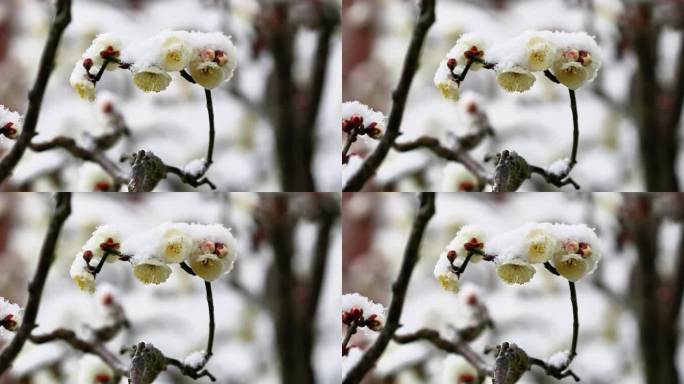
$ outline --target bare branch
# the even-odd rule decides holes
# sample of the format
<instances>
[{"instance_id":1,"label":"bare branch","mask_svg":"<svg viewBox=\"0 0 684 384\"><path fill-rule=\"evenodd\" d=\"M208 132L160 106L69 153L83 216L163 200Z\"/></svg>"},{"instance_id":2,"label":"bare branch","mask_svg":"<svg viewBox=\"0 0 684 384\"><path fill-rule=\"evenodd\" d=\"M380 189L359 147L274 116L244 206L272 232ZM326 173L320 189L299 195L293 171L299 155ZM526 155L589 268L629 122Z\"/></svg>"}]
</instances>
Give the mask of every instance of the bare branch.
<instances>
[{"instance_id":1,"label":"bare branch","mask_svg":"<svg viewBox=\"0 0 684 384\"><path fill-rule=\"evenodd\" d=\"M29 100L29 105L26 113L22 132L10 151L0 162L0 183L7 179L20 160L36 132L36 127L39 117L43 99L49 79L54 67L54 62L63 32L71 21L71 0L57 0L56 16L51 26L45 46L43 50L36 80L28 96Z\"/></svg>"},{"instance_id":2,"label":"bare branch","mask_svg":"<svg viewBox=\"0 0 684 384\"><path fill-rule=\"evenodd\" d=\"M363 378L373 367L384 351L400 325L399 323L410 278L419 256L419 250L426 227L435 212L435 193L421 193L419 209L406 245L400 272L392 288L393 293L385 326L371 347L367 349L359 361L348 373L342 384L355 384L360 382Z\"/></svg>"},{"instance_id":3,"label":"bare branch","mask_svg":"<svg viewBox=\"0 0 684 384\"><path fill-rule=\"evenodd\" d=\"M424 41L429 30L435 20L435 6L436 0L421 0L420 5L420 15L413 34L404 62L400 80L396 89L393 93L393 103L385 134L372 153L364 162L361 167L348 181L344 188L345 192L359 191L374 174L384 160L393 144L400 134L400 128L411 83L419 65L419 59Z\"/></svg>"},{"instance_id":4,"label":"bare branch","mask_svg":"<svg viewBox=\"0 0 684 384\"><path fill-rule=\"evenodd\" d=\"M0 353L0 376L8 369L23 347L31 332L35 327L43 290L50 269L55 256L55 249L64 223L71 213L71 193L58 193L56 196L56 206L41 248L40 255L37 268L33 278L28 287L29 296L21 326L12 340Z\"/></svg>"}]
</instances>

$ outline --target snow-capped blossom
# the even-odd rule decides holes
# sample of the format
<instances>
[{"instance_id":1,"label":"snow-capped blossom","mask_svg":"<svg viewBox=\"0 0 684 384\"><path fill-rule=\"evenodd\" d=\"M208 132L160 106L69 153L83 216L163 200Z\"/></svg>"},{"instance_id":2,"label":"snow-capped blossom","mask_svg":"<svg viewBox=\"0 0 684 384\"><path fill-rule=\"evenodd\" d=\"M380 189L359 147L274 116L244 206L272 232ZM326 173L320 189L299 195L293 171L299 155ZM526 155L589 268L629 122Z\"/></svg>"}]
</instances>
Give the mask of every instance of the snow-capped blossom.
<instances>
[{"instance_id":1,"label":"snow-capped blossom","mask_svg":"<svg viewBox=\"0 0 684 384\"><path fill-rule=\"evenodd\" d=\"M121 232L117 227L110 225L102 225L97 228L82 248L83 256L87 261L91 261L91 265L96 264L103 257L107 254L108 255L106 262L112 263L117 261L119 258L113 255L119 252L122 236Z\"/></svg>"},{"instance_id":2,"label":"snow-capped blossom","mask_svg":"<svg viewBox=\"0 0 684 384\"><path fill-rule=\"evenodd\" d=\"M205 362L205 351L197 351L193 352L186 356L183 360L184 365L194 369L199 369Z\"/></svg>"},{"instance_id":3,"label":"snow-capped blossom","mask_svg":"<svg viewBox=\"0 0 684 384\"><path fill-rule=\"evenodd\" d=\"M77 384L96 384L111 383L114 378L114 373L111 368L98 357L96 355L88 354L84 354L80 360L78 366L78 377Z\"/></svg>"},{"instance_id":4,"label":"snow-capped blossom","mask_svg":"<svg viewBox=\"0 0 684 384\"><path fill-rule=\"evenodd\" d=\"M92 260L92 252L89 251L82 251L77 253L70 268L70 276L77 285L80 290L90 293L95 293L95 277L88 264L88 260ZM90 257L85 256L90 255Z\"/></svg>"},{"instance_id":5,"label":"snow-capped blossom","mask_svg":"<svg viewBox=\"0 0 684 384\"><path fill-rule=\"evenodd\" d=\"M434 84L441 93L444 98L456 101L459 99L460 91L459 83L455 81L453 71L456 67L451 67L449 66L455 62L455 59L446 59L441 62L436 71L433 80ZM464 69L461 65L459 68Z\"/></svg>"},{"instance_id":6,"label":"snow-capped blossom","mask_svg":"<svg viewBox=\"0 0 684 384\"><path fill-rule=\"evenodd\" d=\"M193 32L188 35L188 38L193 47L193 55L188 67L190 73L195 81L200 85L207 89L212 89L218 86L224 81L228 81L232 78L234 71L237 66L237 50L230 37L220 33L207 33Z\"/></svg>"},{"instance_id":7,"label":"snow-capped blossom","mask_svg":"<svg viewBox=\"0 0 684 384\"><path fill-rule=\"evenodd\" d=\"M522 38L527 40L525 48L525 61L522 66L532 71L543 71L550 68L556 56L557 48L552 41L552 32L548 31L530 31L523 34Z\"/></svg>"},{"instance_id":8,"label":"snow-capped blossom","mask_svg":"<svg viewBox=\"0 0 684 384\"><path fill-rule=\"evenodd\" d=\"M73 89L77 92L80 98L90 101L94 101L96 92L95 85L93 81L91 81L90 77L84 65L83 59L82 61L77 62L70 76L70 84Z\"/></svg>"},{"instance_id":9,"label":"snow-capped blossom","mask_svg":"<svg viewBox=\"0 0 684 384\"><path fill-rule=\"evenodd\" d=\"M188 226L188 231L195 240L195 246L188 259L190 266L197 275L207 281L213 281L232 270L234 263L237 258L237 243L230 230L219 224L209 225L192 224Z\"/></svg>"},{"instance_id":10,"label":"snow-capped blossom","mask_svg":"<svg viewBox=\"0 0 684 384\"><path fill-rule=\"evenodd\" d=\"M568 350L560 351L555 353L549 357L548 356L547 363L548 365L555 368L560 369L567 367L569 360L570 355Z\"/></svg>"},{"instance_id":11,"label":"snow-capped blossom","mask_svg":"<svg viewBox=\"0 0 684 384\"><path fill-rule=\"evenodd\" d=\"M445 249L439 257L435 266L433 273L436 278L443 289L454 293L458 292L460 287L459 282L459 278L454 269L453 264L453 260L455 260L455 252L446 250Z\"/></svg>"},{"instance_id":12,"label":"snow-capped blossom","mask_svg":"<svg viewBox=\"0 0 684 384\"><path fill-rule=\"evenodd\" d=\"M195 241L183 230L188 226L182 223L172 224L168 223L159 227L162 232L161 239L161 254L165 262L170 263L180 263L189 257L195 246Z\"/></svg>"},{"instance_id":13,"label":"snow-capped blossom","mask_svg":"<svg viewBox=\"0 0 684 384\"><path fill-rule=\"evenodd\" d=\"M575 225L557 224L553 226L553 230L561 245L552 259L552 264L561 275L571 281L576 281L589 274L593 273L601 257L600 246L600 241L592 229L583 224Z\"/></svg>"},{"instance_id":14,"label":"snow-capped blossom","mask_svg":"<svg viewBox=\"0 0 684 384\"><path fill-rule=\"evenodd\" d=\"M150 92L157 93L163 91L168 87L172 80L171 76L163 70L155 66L150 65L142 67L135 65L132 68L133 72L133 76L132 78L135 85L144 92Z\"/></svg>"},{"instance_id":15,"label":"snow-capped blossom","mask_svg":"<svg viewBox=\"0 0 684 384\"><path fill-rule=\"evenodd\" d=\"M96 299L101 308L110 316L116 312L116 308L119 304L118 303L118 297L120 294L119 290L114 286L108 283L104 283L96 288L95 295Z\"/></svg>"},{"instance_id":16,"label":"snow-capped blossom","mask_svg":"<svg viewBox=\"0 0 684 384\"><path fill-rule=\"evenodd\" d=\"M138 280L144 284L151 284L158 285L166 281L172 272L171 268L163 261L153 255L134 256L131 260L133 264L133 274Z\"/></svg>"},{"instance_id":17,"label":"snow-capped blossom","mask_svg":"<svg viewBox=\"0 0 684 384\"><path fill-rule=\"evenodd\" d=\"M583 32L570 33L566 32L555 32L552 36L553 41L558 47L558 52L552 68L554 74L559 81L569 88L575 90L579 88L587 82L593 81L601 65L601 51L594 38Z\"/></svg>"},{"instance_id":18,"label":"snow-capped blossom","mask_svg":"<svg viewBox=\"0 0 684 384\"><path fill-rule=\"evenodd\" d=\"M554 254L556 253L560 245L560 243L552 231L552 225L548 223L536 223L527 226L528 230L524 240L524 245L523 245L527 261L531 263L543 263L549 261Z\"/></svg>"},{"instance_id":19,"label":"snow-capped blossom","mask_svg":"<svg viewBox=\"0 0 684 384\"><path fill-rule=\"evenodd\" d=\"M79 192L102 192L113 191L114 182L113 178L98 165L90 162L86 162L78 169L78 183L77 188Z\"/></svg>"},{"instance_id":20,"label":"snow-capped blossom","mask_svg":"<svg viewBox=\"0 0 684 384\"><path fill-rule=\"evenodd\" d=\"M568 174L570 170L570 158L564 158L555 161L548 166L547 167L547 172L551 174L559 177Z\"/></svg>"},{"instance_id":21,"label":"snow-capped blossom","mask_svg":"<svg viewBox=\"0 0 684 384\"><path fill-rule=\"evenodd\" d=\"M460 163L451 162L446 165L442 174L441 187L441 192L473 192L478 190L478 179Z\"/></svg>"},{"instance_id":22,"label":"snow-capped blossom","mask_svg":"<svg viewBox=\"0 0 684 384\"><path fill-rule=\"evenodd\" d=\"M473 384L478 382L478 377L477 370L460 355L449 354L444 360L440 382L442 384Z\"/></svg>"},{"instance_id":23,"label":"snow-capped blossom","mask_svg":"<svg viewBox=\"0 0 684 384\"><path fill-rule=\"evenodd\" d=\"M21 325L23 317L23 309L18 305L10 302L4 298L0 297L0 327L8 330L12 332L16 331Z\"/></svg>"},{"instance_id":24,"label":"snow-capped blossom","mask_svg":"<svg viewBox=\"0 0 684 384\"><path fill-rule=\"evenodd\" d=\"M487 49L488 45L482 36L476 33L466 33L459 38L454 46L447 55L447 59L456 59L456 65L466 66L468 60L477 59L484 60L485 54L485 50ZM473 62L471 65L470 70L476 71L482 68L482 64L478 62Z\"/></svg>"},{"instance_id":25,"label":"snow-capped blossom","mask_svg":"<svg viewBox=\"0 0 684 384\"><path fill-rule=\"evenodd\" d=\"M346 134L350 134L355 131L358 136L367 135L373 139L377 139L385 132L385 115L381 112L375 111L369 107L357 101L347 102L342 104L342 131Z\"/></svg>"},{"instance_id":26,"label":"snow-capped blossom","mask_svg":"<svg viewBox=\"0 0 684 384\"><path fill-rule=\"evenodd\" d=\"M112 33L105 33L97 36L92 42L89 48L84 53L82 56L83 61L90 60L87 66L92 68L93 72L99 70L106 60L110 61L105 69L111 71L117 69L119 66L118 61L123 46L122 41L119 37Z\"/></svg>"},{"instance_id":27,"label":"snow-capped blossom","mask_svg":"<svg viewBox=\"0 0 684 384\"><path fill-rule=\"evenodd\" d=\"M520 66L512 66L505 68L497 66L496 73L497 71L496 79L497 83L505 90L509 92L523 92L529 90L533 85L536 79L532 73Z\"/></svg>"},{"instance_id":28,"label":"snow-capped blossom","mask_svg":"<svg viewBox=\"0 0 684 384\"><path fill-rule=\"evenodd\" d=\"M482 255L473 252L478 251L482 251L484 247L484 244L487 238L486 234L482 227L478 225L471 224L463 226L447 246L447 250L451 250L455 251L457 257L464 258L470 253L472 254L470 262L476 263L482 261Z\"/></svg>"},{"instance_id":29,"label":"snow-capped blossom","mask_svg":"<svg viewBox=\"0 0 684 384\"><path fill-rule=\"evenodd\" d=\"M21 132L23 127L23 119L21 115L17 112L11 111L2 105L0 105L0 134L8 138L13 140L17 138Z\"/></svg>"},{"instance_id":30,"label":"snow-capped blossom","mask_svg":"<svg viewBox=\"0 0 684 384\"><path fill-rule=\"evenodd\" d=\"M498 277L503 281L509 284L524 284L530 281L536 272L535 268L521 257L510 257L506 258L497 258L497 265L496 272Z\"/></svg>"},{"instance_id":31,"label":"snow-capped blossom","mask_svg":"<svg viewBox=\"0 0 684 384\"><path fill-rule=\"evenodd\" d=\"M188 33L184 31L165 31L160 33L161 43L161 51L159 60L161 69L171 72L176 71L180 71L187 67L192 57L192 47L188 40Z\"/></svg>"},{"instance_id":32,"label":"snow-capped blossom","mask_svg":"<svg viewBox=\"0 0 684 384\"><path fill-rule=\"evenodd\" d=\"M383 305L376 303L357 293L345 294L342 297L342 324L349 326L353 323L360 328L364 327L377 332L385 323L385 309Z\"/></svg>"}]
</instances>

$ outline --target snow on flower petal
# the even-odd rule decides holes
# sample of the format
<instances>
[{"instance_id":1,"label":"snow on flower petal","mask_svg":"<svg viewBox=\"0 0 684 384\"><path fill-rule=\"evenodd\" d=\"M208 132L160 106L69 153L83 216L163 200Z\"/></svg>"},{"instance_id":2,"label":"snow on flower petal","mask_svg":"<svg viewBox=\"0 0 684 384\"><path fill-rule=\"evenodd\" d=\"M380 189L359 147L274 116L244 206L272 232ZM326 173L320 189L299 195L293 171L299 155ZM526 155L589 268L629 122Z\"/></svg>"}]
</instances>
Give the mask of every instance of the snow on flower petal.
<instances>
[{"instance_id":1,"label":"snow on flower petal","mask_svg":"<svg viewBox=\"0 0 684 384\"><path fill-rule=\"evenodd\" d=\"M342 295L342 304L341 308L342 314L342 324L349 326L353 322L360 328L365 327L376 332L385 324L385 308L382 304L375 303L368 298L357 293Z\"/></svg>"},{"instance_id":2,"label":"snow on flower petal","mask_svg":"<svg viewBox=\"0 0 684 384\"><path fill-rule=\"evenodd\" d=\"M0 134L12 140L16 139L22 131L23 127L23 118L18 112L11 111L2 105L0 105Z\"/></svg>"},{"instance_id":3,"label":"snow on flower petal","mask_svg":"<svg viewBox=\"0 0 684 384\"><path fill-rule=\"evenodd\" d=\"M434 84L440 92L444 98L456 101L460 96L460 88L458 82L456 82L452 71L448 65L448 59L446 59L441 62L436 71L433 80Z\"/></svg>"},{"instance_id":4,"label":"snow on flower petal","mask_svg":"<svg viewBox=\"0 0 684 384\"><path fill-rule=\"evenodd\" d=\"M449 259L449 251L445 250L439 257L436 263L433 273L435 277L443 289L455 293L459 291L459 278L453 269L452 263Z\"/></svg>"},{"instance_id":5,"label":"snow on flower petal","mask_svg":"<svg viewBox=\"0 0 684 384\"><path fill-rule=\"evenodd\" d=\"M552 228L555 235L559 240L561 244L560 248L552 258L552 264L561 275L571 281L577 281L595 270L601 257L601 244L594 230L583 224L574 225L562 224L556 224Z\"/></svg>"},{"instance_id":6,"label":"snow on flower petal","mask_svg":"<svg viewBox=\"0 0 684 384\"><path fill-rule=\"evenodd\" d=\"M447 55L447 59L455 59L458 65L462 65L465 66L468 60L475 59L485 59L485 52L488 47L488 45L483 36L477 33L465 33L459 38L454 46ZM482 64L478 62L473 62L469 70L476 71L482 68Z\"/></svg>"},{"instance_id":7,"label":"snow on flower petal","mask_svg":"<svg viewBox=\"0 0 684 384\"><path fill-rule=\"evenodd\" d=\"M512 258L498 262L496 272L498 277L503 281L509 284L524 284L530 281L534 275L536 271L534 267L520 258Z\"/></svg>"},{"instance_id":8,"label":"snow on flower petal","mask_svg":"<svg viewBox=\"0 0 684 384\"><path fill-rule=\"evenodd\" d=\"M524 92L530 89L533 85L536 79L532 73L519 66L515 66L508 68L499 68L497 65L497 70L496 81L503 89L509 92Z\"/></svg>"},{"instance_id":9,"label":"snow on flower petal","mask_svg":"<svg viewBox=\"0 0 684 384\"><path fill-rule=\"evenodd\" d=\"M19 305L10 302L4 298L0 297L0 328L3 328L9 331L14 332L20 327L23 319L23 309Z\"/></svg>"},{"instance_id":10,"label":"snow on flower petal","mask_svg":"<svg viewBox=\"0 0 684 384\"><path fill-rule=\"evenodd\" d=\"M133 82L138 88L144 92L158 93L166 89L172 81L171 76L166 72L155 66L149 66L141 68L134 66L133 69Z\"/></svg>"},{"instance_id":11,"label":"snow on flower petal","mask_svg":"<svg viewBox=\"0 0 684 384\"><path fill-rule=\"evenodd\" d=\"M90 257L85 256L84 253L91 251L82 251L77 253L70 268L70 276L80 290L90 293L95 293L95 277L89 268L86 259L91 260L96 264L98 260L92 260L92 251Z\"/></svg>"},{"instance_id":12,"label":"snow on flower petal","mask_svg":"<svg viewBox=\"0 0 684 384\"><path fill-rule=\"evenodd\" d=\"M83 60L76 63L70 77L70 84L74 90L78 93L79 97L85 100L91 101L95 100L96 91L95 84L91 81L87 71L84 66Z\"/></svg>"},{"instance_id":13,"label":"snow on flower petal","mask_svg":"<svg viewBox=\"0 0 684 384\"><path fill-rule=\"evenodd\" d=\"M354 130L360 136L366 135L374 139L378 139L385 131L385 122L386 118L382 112L375 111L366 105L356 101L344 102L342 105L342 129L344 133L351 134Z\"/></svg>"},{"instance_id":14,"label":"snow on flower petal","mask_svg":"<svg viewBox=\"0 0 684 384\"><path fill-rule=\"evenodd\" d=\"M457 233L450 243L446 246L448 250L452 250L456 252L457 257L465 258L471 252L483 249L485 241L488 239L485 231L481 226L474 224L463 226ZM477 263L482 260L482 256L473 252L470 262Z\"/></svg>"}]
</instances>

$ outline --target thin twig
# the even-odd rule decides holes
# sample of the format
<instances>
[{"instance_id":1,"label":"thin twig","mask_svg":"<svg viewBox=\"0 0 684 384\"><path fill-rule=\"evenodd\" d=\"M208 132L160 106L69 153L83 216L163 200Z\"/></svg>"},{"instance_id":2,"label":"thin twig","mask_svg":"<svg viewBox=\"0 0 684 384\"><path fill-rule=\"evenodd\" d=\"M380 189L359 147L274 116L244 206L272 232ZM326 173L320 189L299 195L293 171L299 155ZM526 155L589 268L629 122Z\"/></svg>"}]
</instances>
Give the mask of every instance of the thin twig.
<instances>
[{"instance_id":1,"label":"thin twig","mask_svg":"<svg viewBox=\"0 0 684 384\"><path fill-rule=\"evenodd\" d=\"M206 300L208 305L209 325L209 332L207 344L207 348L205 352L204 367L213 354L213 347L215 332L215 315L213 297L211 283L207 281L205 281Z\"/></svg>"},{"instance_id":2,"label":"thin twig","mask_svg":"<svg viewBox=\"0 0 684 384\"><path fill-rule=\"evenodd\" d=\"M421 193L419 208L408 240L405 247L403 259L399 274L392 288L393 293L385 325L373 344L363 355L358 362L348 373L342 384L358 384L363 378L373 367L384 351L400 325L399 323L409 282L414 268L418 260L420 247L426 227L435 212L435 193Z\"/></svg>"},{"instance_id":3,"label":"thin twig","mask_svg":"<svg viewBox=\"0 0 684 384\"><path fill-rule=\"evenodd\" d=\"M389 117L386 132L371 155L365 160L361 167L348 181L344 187L345 192L359 191L374 174L386 157L390 149L400 133L400 128L410 87L418 67L423 44L429 29L435 21L435 6L436 0L421 0L420 5L420 15L405 57L400 80L396 89L393 93L393 104Z\"/></svg>"},{"instance_id":4,"label":"thin twig","mask_svg":"<svg viewBox=\"0 0 684 384\"><path fill-rule=\"evenodd\" d=\"M343 355L345 355L347 350L348 350L348 345L350 341L352 336L357 332L358 324L354 321L352 321L350 325L347 328L347 332L346 330L345 336L342 342L342 351Z\"/></svg>"},{"instance_id":5,"label":"thin twig","mask_svg":"<svg viewBox=\"0 0 684 384\"><path fill-rule=\"evenodd\" d=\"M56 206L48 227L41 249L37 268L33 278L28 287L28 291L29 295L21 325L11 342L4 348L0 354L0 377L9 368L14 360L22 349L31 332L35 326L43 291L48 274L55 256L55 251L59 237L64 223L71 213L71 193L58 193L55 198L56 200Z\"/></svg>"},{"instance_id":6,"label":"thin twig","mask_svg":"<svg viewBox=\"0 0 684 384\"><path fill-rule=\"evenodd\" d=\"M58 0L56 7L56 16L50 28L49 34L43 50L36 79L34 84L28 96L29 104L24 120L23 129L16 142L10 151L0 162L0 183L6 180L12 172L24 154L31 140L35 134L45 92L50 76L53 71L55 59L62 35L71 20L71 0Z\"/></svg>"}]
</instances>

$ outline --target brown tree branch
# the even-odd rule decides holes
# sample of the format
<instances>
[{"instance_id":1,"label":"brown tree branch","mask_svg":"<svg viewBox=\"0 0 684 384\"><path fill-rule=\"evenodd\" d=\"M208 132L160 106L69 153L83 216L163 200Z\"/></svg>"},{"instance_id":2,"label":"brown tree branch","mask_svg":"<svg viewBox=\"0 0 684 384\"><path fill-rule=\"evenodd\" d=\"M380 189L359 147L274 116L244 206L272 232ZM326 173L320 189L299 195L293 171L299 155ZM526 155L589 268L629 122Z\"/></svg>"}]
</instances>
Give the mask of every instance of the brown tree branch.
<instances>
[{"instance_id":1,"label":"brown tree branch","mask_svg":"<svg viewBox=\"0 0 684 384\"><path fill-rule=\"evenodd\" d=\"M31 332L35 326L43 291L48 274L55 256L55 251L59 237L64 223L71 213L71 193L58 193L56 196L56 206L48 227L41 249L37 268L33 278L28 287L29 297L26 305L22 323L16 334L10 343L0 352L0 377L8 369L23 347Z\"/></svg>"},{"instance_id":2,"label":"brown tree branch","mask_svg":"<svg viewBox=\"0 0 684 384\"><path fill-rule=\"evenodd\" d=\"M43 99L49 79L54 67L54 62L63 32L71 21L71 0L58 0L56 6L56 16L50 28L49 34L43 50L39 66L38 74L33 87L28 95L29 105L26 113L22 132L10 151L0 162L0 183L6 180L12 172L22 157L36 132L36 128L39 117Z\"/></svg>"},{"instance_id":3,"label":"brown tree branch","mask_svg":"<svg viewBox=\"0 0 684 384\"><path fill-rule=\"evenodd\" d=\"M410 87L414 76L417 71L423 44L429 29L435 21L435 6L436 0L420 0L420 14L408 49L406 54L400 79L397 87L392 96L393 103L385 133L373 152L364 162L361 167L348 181L344 188L345 192L359 191L374 174L384 160L393 144L400 134L400 128Z\"/></svg>"},{"instance_id":4,"label":"brown tree branch","mask_svg":"<svg viewBox=\"0 0 684 384\"><path fill-rule=\"evenodd\" d=\"M385 325L373 344L363 355L356 365L349 371L344 379L342 384L358 384L373 367L384 351L400 325L399 323L409 282L414 268L418 260L420 247L425 230L435 211L435 193L420 193L420 204L410 235L405 247L403 259L399 274L392 288L393 293Z\"/></svg>"}]
</instances>

